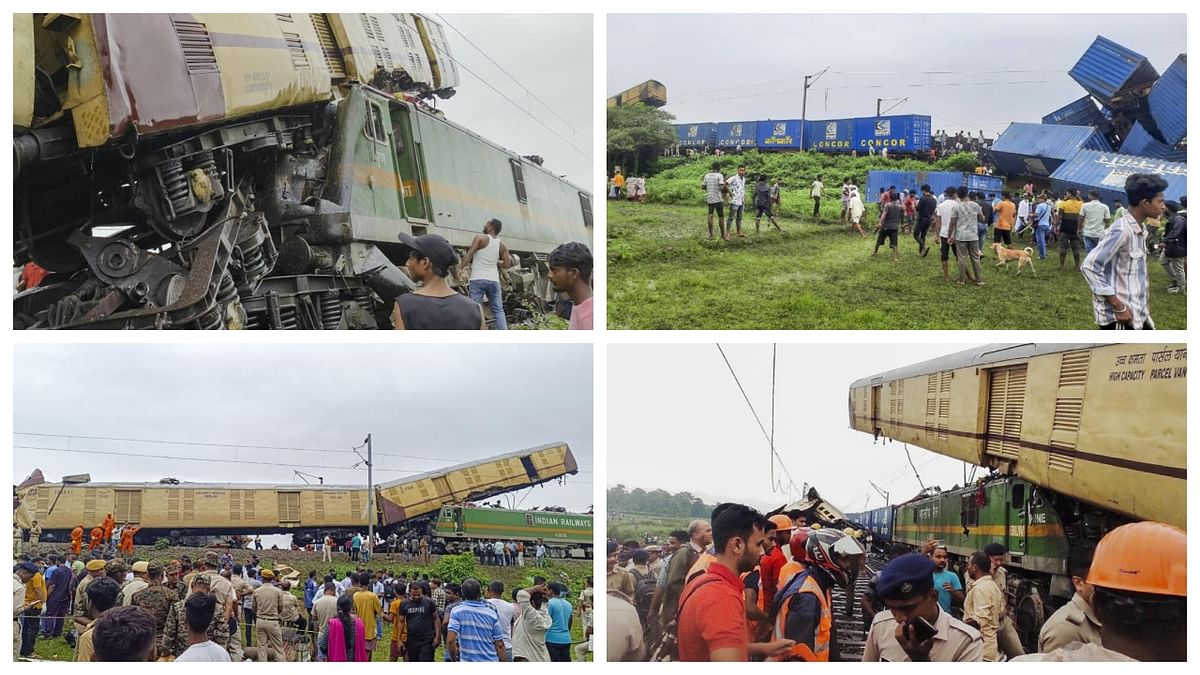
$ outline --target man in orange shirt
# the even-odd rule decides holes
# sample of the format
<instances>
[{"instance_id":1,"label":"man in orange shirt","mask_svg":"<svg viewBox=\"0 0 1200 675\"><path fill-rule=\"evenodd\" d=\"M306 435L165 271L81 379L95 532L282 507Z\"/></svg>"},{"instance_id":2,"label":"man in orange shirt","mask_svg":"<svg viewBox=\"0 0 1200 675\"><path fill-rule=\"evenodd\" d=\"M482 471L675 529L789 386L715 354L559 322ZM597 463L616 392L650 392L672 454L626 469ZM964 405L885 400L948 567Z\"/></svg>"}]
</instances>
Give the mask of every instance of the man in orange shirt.
<instances>
[{"instance_id":1,"label":"man in orange shirt","mask_svg":"<svg viewBox=\"0 0 1200 675\"><path fill-rule=\"evenodd\" d=\"M104 543L107 544L111 541L114 529L115 529L115 522L110 512L106 516L102 524L103 538Z\"/></svg>"},{"instance_id":2,"label":"man in orange shirt","mask_svg":"<svg viewBox=\"0 0 1200 675\"><path fill-rule=\"evenodd\" d=\"M103 529L98 526L92 529L90 533L89 553L91 553L102 546L103 538Z\"/></svg>"},{"instance_id":3,"label":"man in orange shirt","mask_svg":"<svg viewBox=\"0 0 1200 675\"><path fill-rule=\"evenodd\" d=\"M778 582L781 569L789 562L783 552L783 547L788 545L792 535L792 521L788 516L781 514L770 517L767 537L773 542L774 546L764 547L771 549L762 558L760 562L760 573L764 612L769 616L772 611L772 604L778 589Z\"/></svg>"},{"instance_id":4,"label":"man in orange shirt","mask_svg":"<svg viewBox=\"0 0 1200 675\"><path fill-rule=\"evenodd\" d=\"M1012 247L1011 232L1015 221L1016 207L1011 198L1011 194L1007 191L1002 194L1002 201L995 206L996 222L994 230L994 241L1001 242L1007 247Z\"/></svg>"},{"instance_id":5,"label":"man in orange shirt","mask_svg":"<svg viewBox=\"0 0 1200 675\"><path fill-rule=\"evenodd\" d=\"M84 532L82 524L78 524L72 531L70 536L71 542L70 546L73 555L78 556L82 550L82 541Z\"/></svg>"},{"instance_id":6,"label":"man in orange shirt","mask_svg":"<svg viewBox=\"0 0 1200 675\"><path fill-rule=\"evenodd\" d=\"M679 661L747 661L752 657L772 657L786 654L794 643L790 640L778 640L766 643L749 643L741 573L751 571L760 557L769 521L757 511L742 504L720 504L713 512L714 558L705 572L688 582L680 596L677 631Z\"/></svg>"}]
</instances>

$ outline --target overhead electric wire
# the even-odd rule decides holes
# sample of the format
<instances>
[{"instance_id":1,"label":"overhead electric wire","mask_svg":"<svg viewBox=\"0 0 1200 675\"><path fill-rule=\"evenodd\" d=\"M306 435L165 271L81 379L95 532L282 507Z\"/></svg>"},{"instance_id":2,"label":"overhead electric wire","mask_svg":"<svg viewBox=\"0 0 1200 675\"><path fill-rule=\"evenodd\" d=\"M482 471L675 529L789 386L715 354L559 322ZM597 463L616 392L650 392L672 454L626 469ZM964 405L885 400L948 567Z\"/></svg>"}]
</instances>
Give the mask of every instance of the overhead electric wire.
<instances>
[{"instance_id":1,"label":"overhead electric wire","mask_svg":"<svg viewBox=\"0 0 1200 675\"><path fill-rule=\"evenodd\" d=\"M987 86L997 86L1023 84L1058 84L1054 80L1017 80L1016 81L994 82L933 83L921 84L850 85L838 85L821 88L825 90L852 89L895 89L918 88L949 88ZM788 89L768 92L764 92L712 99L708 98L701 100L680 102L678 98L673 98L668 105L684 107L691 105L778 95L802 93L804 89Z\"/></svg>"},{"instance_id":2,"label":"overhead electric wire","mask_svg":"<svg viewBox=\"0 0 1200 675\"><path fill-rule=\"evenodd\" d=\"M571 123L561 116L555 110L509 72L460 30L444 18L441 14L437 14L438 19L449 27L502 72L525 91L528 95L539 103L556 117L577 135L585 140L590 140L590 136L580 133Z\"/></svg>"},{"instance_id":3,"label":"overhead electric wire","mask_svg":"<svg viewBox=\"0 0 1200 675\"><path fill-rule=\"evenodd\" d=\"M1002 74L1059 73L1059 70L1047 69L1045 70L1006 70L984 71L828 71L832 75L969 75ZM803 80L805 76L796 76L727 87L705 90L679 95L672 95L672 101L728 91L732 91L766 85Z\"/></svg>"},{"instance_id":4,"label":"overhead electric wire","mask_svg":"<svg viewBox=\"0 0 1200 675\"><path fill-rule=\"evenodd\" d=\"M571 141L527 110L460 61L452 57L446 56L450 60L477 79L494 92L569 146L586 159L591 159L591 155L577 146Z\"/></svg>"},{"instance_id":5,"label":"overhead electric wire","mask_svg":"<svg viewBox=\"0 0 1200 675\"><path fill-rule=\"evenodd\" d=\"M721 345L717 342L718 349L737 385L764 437L768 441L773 459L778 461L780 467L786 475L791 486L799 493L803 493L795 483L781 457L775 449L772 435L768 433L766 429L748 397L748 396ZM772 490L779 491L776 487L772 485ZM774 462L770 469L774 471Z\"/></svg>"},{"instance_id":6,"label":"overhead electric wire","mask_svg":"<svg viewBox=\"0 0 1200 675\"><path fill-rule=\"evenodd\" d=\"M312 448L247 444L183 441L159 439L132 438L91 435L42 433L14 431L14 435L87 440L98 440L167 445L257 450L272 450L298 452L342 453L351 454L354 450L328 448ZM444 463L450 461L458 462L465 461L455 458L422 456L381 452L373 452L373 456L441 462ZM365 447L364 443L357 448Z\"/></svg>"}]
</instances>

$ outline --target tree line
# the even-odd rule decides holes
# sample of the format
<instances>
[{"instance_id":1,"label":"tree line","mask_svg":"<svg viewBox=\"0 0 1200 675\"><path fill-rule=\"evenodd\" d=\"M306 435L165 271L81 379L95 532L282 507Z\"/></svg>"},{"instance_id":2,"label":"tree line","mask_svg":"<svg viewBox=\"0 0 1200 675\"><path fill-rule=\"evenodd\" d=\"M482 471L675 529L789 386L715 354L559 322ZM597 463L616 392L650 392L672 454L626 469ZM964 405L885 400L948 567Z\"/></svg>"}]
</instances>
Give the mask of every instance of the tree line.
<instances>
[{"instance_id":1,"label":"tree line","mask_svg":"<svg viewBox=\"0 0 1200 675\"><path fill-rule=\"evenodd\" d=\"M609 512L629 512L688 517L707 517L715 506L706 504L699 498L686 491L673 494L661 489L647 491L641 488L627 490L624 485L619 484L607 490L607 503Z\"/></svg>"}]
</instances>

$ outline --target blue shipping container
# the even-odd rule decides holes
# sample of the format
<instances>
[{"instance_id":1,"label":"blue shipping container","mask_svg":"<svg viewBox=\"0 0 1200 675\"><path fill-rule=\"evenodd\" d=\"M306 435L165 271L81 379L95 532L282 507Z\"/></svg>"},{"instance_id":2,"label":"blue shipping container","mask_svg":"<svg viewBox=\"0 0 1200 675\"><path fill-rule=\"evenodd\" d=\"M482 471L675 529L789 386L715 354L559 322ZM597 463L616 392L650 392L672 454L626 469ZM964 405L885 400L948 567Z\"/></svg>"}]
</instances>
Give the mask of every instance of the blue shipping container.
<instances>
[{"instance_id":1,"label":"blue shipping container","mask_svg":"<svg viewBox=\"0 0 1200 675\"><path fill-rule=\"evenodd\" d=\"M737 147L752 148L757 147L757 133L758 121L746 121L744 122L723 122L718 124L717 133L717 147L724 148L733 148Z\"/></svg>"},{"instance_id":2,"label":"blue shipping container","mask_svg":"<svg viewBox=\"0 0 1200 675\"><path fill-rule=\"evenodd\" d=\"M854 148L854 119L839 119L837 120L810 120L806 122L807 127L805 131L804 145L806 150L818 152L841 153L850 153Z\"/></svg>"},{"instance_id":3,"label":"blue shipping container","mask_svg":"<svg viewBox=\"0 0 1200 675\"><path fill-rule=\"evenodd\" d=\"M1109 107L1115 107L1114 102L1119 103L1127 93L1148 87L1158 79L1158 73L1145 57L1101 36L1097 36L1093 43L1068 73L1084 90Z\"/></svg>"},{"instance_id":4,"label":"blue shipping container","mask_svg":"<svg viewBox=\"0 0 1200 675\"><path fill-rule=\"evenodd\" d=\"M1187 82L1187 69L1186 54L1181 54L1154 85L1149 95L1150 112L1165 144L1176 145L1187 138L1187 102L1186 98Z\"/></svg>"},{"instance_id":5,"label":"blue shipping container","mask_svg":"<svg viewBox=\"0 0 1200 675\"><path fill-rule=\"evenodd\" d=\"M680 147L689 148L700 148L706 146L715 146L717 127L716 123L700 123L696 124L690 124L676 125Z\"/></svg>"},{"instance_id":6,"label":"blue shipping container","mask_svg":"<svg viewBox=\"0 0 1200 675\"><path fill-rule=\"evenodd\" d=\"M856 118L854 122L854 146L860 153L869 152L872 148L877 152L886 147L890 153L912 153L930 150L932 143L931 117L919 115L904 115L866 118Z\"/></svg>"},{"instance_id":7,"label":"blue shipping container","mask_svg":"<svg viewBox=\"0 0 1200 675\"><path fill-rule=\"evenodd\" d=\"M1177 149L1160 142L1151 135L1140 122L1135 122L1119 149L1122 154L1135 155L1163 159L1174 162L1186 162L1186 149Z\"/></svg>"},{"instance_id":8,"label":"blue shipping container","mask_svg":"<svg viewBox=\"0 0 1200 675\"><path fill-rule=\"evenodd\" d=\"M1073 156L1081 148L1105 151L1111 150L1106 138L1093 127L1058 125L1046 125L1030 123L1013 123L993 143L991 153L995 166L1007 175L1047 177L1065 161Z\"/></svg>"},{"instance_id":9,"label":"blue shipping container","mask_svg":"<svg viewBox=\"0 0 1200 675\"><path fill-rule=\"evenodd\" d=\"M1093 99L1089 96L1085 96L1049 114L1042 118L1042 124L1053 124L1079 126L1093 126L1100 128L1106 128L1106 119L1103 112L1097 107Z\"/></svg>"},{"instance_id":10,"label":"blue shipping container","mask_svg":"<svg viewBox=\"0 0 1200 675\"><path fill-rule=\"evenodd\" d=\"M801 149L801 134L802 122L798 120L767 120L758 122L758 133L757 144L760 150L781 149Z\"/></svg>"},{"instance_id":11,"label":"blue shipping container","mask_svg":"<svg viewBox=\"0 0 1200 675\"><path fill-rule=\"evenodd\" d=\"M1081 150L1057 169L1051 177L1052 190L1060 193L1067 188L1079 189L1083 195L1092 190L1099 192L1102 200L1109 205L1116 199L1126 202L1127 198L1124 192L1125 179L1133 173L1152 173L1161 175L1169 184L1163 195L1168 200L1177 200L1187 194L1187 167L1185 163L1170 162L1154 158L1088 150Z\"/></svg>"},{"instance_id":12,"label":"blue shipping container","mask_svg":"<svg viewBox=\"0 0 1200 675\"><path fill-rule=\"evenodd\" d=\"M1004 188L1004 181L1002 177L968 173L966 176L966 188L971 191L987 193L998 195Z\"/></svg>"},{"instance_id":13,"label":"blue shipping container","mask_svg":"<svg viewBox=\"0 0 1200 675\"><path fill-rule=\"evenodd\" d=\"M887 189L894 185L898 191L910 190L917 193L921 185L929 184L933 195L943 194L947 187L962 187L964 183L964 174L959 172L936 172L884 171L874 170L868 172L867 189L866 193L862 195L865 203L877 203L880 189Z\"/></svg>"}]
</instances>

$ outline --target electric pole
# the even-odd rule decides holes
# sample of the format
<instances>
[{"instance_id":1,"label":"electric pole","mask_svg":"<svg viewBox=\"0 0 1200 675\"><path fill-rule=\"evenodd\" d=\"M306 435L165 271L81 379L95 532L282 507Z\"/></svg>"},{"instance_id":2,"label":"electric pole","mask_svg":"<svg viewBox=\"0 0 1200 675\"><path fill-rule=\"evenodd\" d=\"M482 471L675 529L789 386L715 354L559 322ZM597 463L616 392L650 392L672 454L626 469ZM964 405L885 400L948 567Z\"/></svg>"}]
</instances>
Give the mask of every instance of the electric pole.
<instances>
[{"instance_id":1,"label":"electric pole","mask_svg":"<svg viewBox=\"0 0 1200 675\"><path fill-rule=\"evenodd\" d=\"M896 105L889 107L888 112L902 103L907 101L907 97L904 98L893 98L887 99L881 98L877 98L877 107L876 118L881 117L882 113L881 108L882 104L885 100L889 102L893 101L897 101Z\"/></svg>"},{"instance_id":2,"label":"electric pole","mask_svg":"<svg viewBox=\"0 0 1200 675\"><path fill-rule=\"evenodd\" d=\"M374 532L375 514L374 501L372 447L372 437L369 433L366 439L367 450L368 490L368 538L372 557L374 554Z\"/></svg>"},{"instance_id":3,"label":"electric pole","mask_svg":"<svg viewBox=\"0 0 1200 675\"><path fill-rule=\"evenodd\" d=\"M804 80L802 103L802 117L800 131L800 146L802 150L804 149L805 135L807 125L806 120L807 91L811 85L810 78L813 84L830 68L828 66L820 72L814 75L805 75Z\"/></svg>"}]
</instances>

